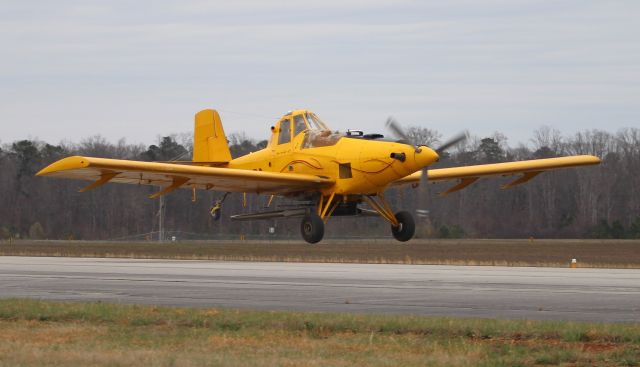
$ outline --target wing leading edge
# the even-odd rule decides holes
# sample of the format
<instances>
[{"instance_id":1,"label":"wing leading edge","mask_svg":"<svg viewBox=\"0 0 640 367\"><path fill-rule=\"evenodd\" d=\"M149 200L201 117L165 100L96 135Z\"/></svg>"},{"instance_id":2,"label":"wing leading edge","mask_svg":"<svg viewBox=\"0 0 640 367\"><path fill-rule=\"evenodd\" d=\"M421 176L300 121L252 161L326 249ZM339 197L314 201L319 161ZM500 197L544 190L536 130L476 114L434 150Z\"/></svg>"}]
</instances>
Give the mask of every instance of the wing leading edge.
<instances>
[{"instance_id":1,"label":"wing leading edge","mask_svg":"<svg viewBox=\"0 0 640 367\"><path fill-rule=\"evenodd\" d=\"M72 156L55 162L41 170L37 175L42 176L93 181L81 191L89 190L109 182L143 185L148 185L164 187L164 189L151 197L159 196L178 188L200 189L220 191L268 194L285 194L312 190L333 185L334 181L330 179L311 175L288 173L274 173L270 172L164 163L112 159L76 156Z\"/></svg>"},{"instance_id":2,"label":"wing leading edge","mask_svg":"<svg viewBox=\"0 0 640 367\"><path fill-rule=\"evenodd\" d=\"M577 156L563 157L502 163L456 167L436 169L428 169L429 182L458 180L457 184L441 194L444 195L461 190L483 177L496 176L507 176L520 175L520 177L508 184L502 186L503 189L514 187L527 182L543 172L558 169L572 167L595 165L599 164L601 160L595 156L585 155ZM417 172L394 182L391 186L396 186L406 184L419 184L421 175L421 172Z\"/></svg>"}]
</instances>

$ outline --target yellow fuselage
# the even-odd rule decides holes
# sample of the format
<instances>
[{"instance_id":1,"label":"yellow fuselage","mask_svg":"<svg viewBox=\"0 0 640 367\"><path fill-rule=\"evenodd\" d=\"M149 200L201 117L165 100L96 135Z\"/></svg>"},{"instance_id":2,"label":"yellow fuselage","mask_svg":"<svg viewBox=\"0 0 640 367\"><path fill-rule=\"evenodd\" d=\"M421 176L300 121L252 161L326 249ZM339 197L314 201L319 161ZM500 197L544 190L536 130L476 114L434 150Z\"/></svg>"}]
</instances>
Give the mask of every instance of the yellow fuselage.
<instances>
[{"instance_id":1,"label":"yellow fuselage","mask_svg":"<svg viewBox=\"0 0 640 367\"><path fill-rule=\"evenodd\" d=\"M265 149L240 157L229 162L229 168L288 173L300 173L326 177L335 180L335 185L322 191L323 195L334 193L338 195L349 195L372 194L383 192L390 183L411 174L436 161L439 157L432 149L425 147L416 148L410 145L396 142L363 139L344 136L333 145L329 146L306 148L301 147L306 133L297 134L289 143L277 144L277 130ZM392 157L392 153L396 157L404 155L404 161Z\"/></svg>"}]
</instances>

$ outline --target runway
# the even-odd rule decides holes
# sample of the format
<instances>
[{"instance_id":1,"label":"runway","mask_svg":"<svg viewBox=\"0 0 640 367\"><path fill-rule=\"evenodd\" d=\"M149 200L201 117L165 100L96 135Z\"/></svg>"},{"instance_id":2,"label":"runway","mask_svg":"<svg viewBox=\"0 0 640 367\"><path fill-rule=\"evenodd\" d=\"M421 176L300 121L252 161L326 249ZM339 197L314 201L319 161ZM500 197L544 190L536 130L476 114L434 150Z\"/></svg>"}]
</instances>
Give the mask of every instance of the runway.
<instances>
[{"instance_id":1,"label":"runway","mask_svg":"<svg viewBox=\"0 0 640 367\"><path fill-rule=\"evenodd\" d=\"M441 316L628 322L640 322L640 270L449 266L292 263L149 260L51 257L0 257L0 298L23 297L55 300L94 301L204 307L216 307L279 310L413 314Z\"/></svg>"}]
</instances>

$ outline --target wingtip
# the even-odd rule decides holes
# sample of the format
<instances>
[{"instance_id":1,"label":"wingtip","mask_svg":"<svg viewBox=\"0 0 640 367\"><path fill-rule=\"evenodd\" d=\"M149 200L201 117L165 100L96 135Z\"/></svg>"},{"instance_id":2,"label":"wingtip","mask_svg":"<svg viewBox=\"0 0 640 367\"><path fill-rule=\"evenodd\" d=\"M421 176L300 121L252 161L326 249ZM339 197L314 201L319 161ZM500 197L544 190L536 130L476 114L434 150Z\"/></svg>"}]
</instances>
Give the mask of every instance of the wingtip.
<instances>
[{"instance_id":1,"label":"wingtip","mask_svg":"<svg viewBox=\"0 0 640 367\"><path fill-rule=\"evenodd\" d=\"M57 161L47 166L36 173L36 176L45 176L55 172L67 170L72 169L88 167L89 163L86 157L76 156L70 156Z\"/></svg>"},{"instance_id":2,"label":"wingtip","mask_svg":"<svg viewBox=\"0 0 640 367\"><path fill-rule=\"evenodd\" d=\"M596 165L602 163L602 161L599 157L591 155L586 155L582 157L588 162L588 163Z\"/></svg>"}]
</instances>

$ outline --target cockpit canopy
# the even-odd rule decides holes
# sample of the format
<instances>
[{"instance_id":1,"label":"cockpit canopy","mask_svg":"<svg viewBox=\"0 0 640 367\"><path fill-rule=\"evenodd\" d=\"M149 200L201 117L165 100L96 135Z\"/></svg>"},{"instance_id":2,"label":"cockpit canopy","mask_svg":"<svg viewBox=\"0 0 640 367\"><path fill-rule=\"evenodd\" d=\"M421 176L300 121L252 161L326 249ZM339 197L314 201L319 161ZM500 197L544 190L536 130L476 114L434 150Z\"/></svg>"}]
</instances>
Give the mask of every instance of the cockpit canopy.
<instances>
[{"instance_id":1,"label":"cockpit canopy","mask_svg":"<svg viewBox=\"0 0 640 367\"><path fill-rule=\"evenodd\" d=\"M305 110L297 110L287 114L280 120L277 131L279 132L277 145L289 143L300 134L304 133L304 138L301 147L302 149L326 146L334 145L343 135L336 132L332 132L324 122L316 115L313 112Z\"/></svg>"},{"instance_id":2,"label":"cockpit canopy","mask_svg":"<svg viewBox=\"0 0 640 367\"><path fill-rule=\"evenodd\" d=\"M300 132L306 130L316 130L320 131L325 130L330 130L325 123L321 120L313 113L309 111L303 111L293 116L294 124L294 136Z\"/></svg>"}]
</instances>

